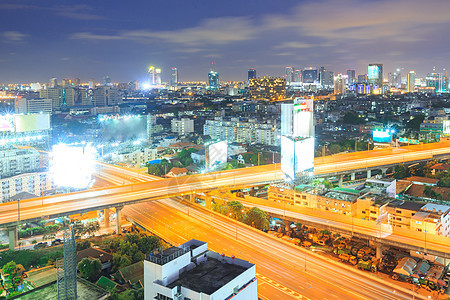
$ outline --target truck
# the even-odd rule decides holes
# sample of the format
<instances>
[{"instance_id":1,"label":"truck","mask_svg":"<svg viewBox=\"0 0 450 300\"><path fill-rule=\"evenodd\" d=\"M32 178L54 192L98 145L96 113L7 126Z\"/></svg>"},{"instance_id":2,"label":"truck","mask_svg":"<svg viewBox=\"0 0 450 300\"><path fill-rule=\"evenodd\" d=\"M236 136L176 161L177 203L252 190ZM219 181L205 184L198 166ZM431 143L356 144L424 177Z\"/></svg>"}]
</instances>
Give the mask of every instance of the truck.
<instances>
[{"instance_id":1,"label":"truck","mask_svg":"<svg viewBox=\"0 0 450 300\"><path fill-rule=\"evenodd\" d=\"M358 258L361 258L367 255L370 255L372 252L372 248L368 247L369 246L366 246L362 247L362 248L358 250L357 255Z\"/></svg>"},{"instance_id":2,"label":"truck","mask_svg":"<svg viewBox=\"0 0 450 300\"><path fill-rule=\"evenodd\" d=\"M332 251L337 255L345 254L349 255L351 254L350 250L346 249L347 248L342 249L336 248Z\"/></svg>"},{"instance_id":3,"label":"truck","mask_svg":"<svg viewBox=\"0 0 450 300\"><path fill-rule=\"evenodd\" d=\"M376 262L374 262L371 260L364 261L363 259L360 259L357 264L358 269L365 270L373 272L373 273L377 271L377 267Z\"/></svg>"},{"instance_id":4,"label":"truck","mask_svg":"<svg viewBox=\"0 0 450 300\"><path fill-rule=\"evenodd\" d=\"M344 253L343 253L338 256L341 261L343 261L351 263L352 265L356 265L358 263L358 259L354 256Z\"/></svg>"},{"instance_id":5,"label":"truck","mask_svg":"<svg viewBox=\"0 0 450 300\"><path fill-rule=\"evenodd\" d=\"M352 245L351 251L352 255L357 256L358 251L365 246L363 243L359 243L357 244L353 246Z\"/></svg>"}]
</instances>

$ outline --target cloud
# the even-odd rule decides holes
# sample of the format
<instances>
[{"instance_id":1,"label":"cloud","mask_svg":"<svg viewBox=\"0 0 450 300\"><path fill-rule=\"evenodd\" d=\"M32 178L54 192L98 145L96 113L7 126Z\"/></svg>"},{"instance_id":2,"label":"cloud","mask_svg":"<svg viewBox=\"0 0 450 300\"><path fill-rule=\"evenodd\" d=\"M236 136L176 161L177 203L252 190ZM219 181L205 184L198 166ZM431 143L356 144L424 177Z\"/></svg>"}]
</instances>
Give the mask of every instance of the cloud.
<instances>
[{"instance_id":1,"label":"cloud","mask_svg":"<svg viewBox=\"0 0 450 300\"><path fill-rule=\"evenodd\" d=\"M294 41L289 41L287 42L282 42L281 44L274 46L274 49L303 49L310 48L316 46L313 44L305 43Z\"/></svg>"},{"instance_id":2,"label":"cloud","mask_svg":"<svg viewBox=\"0 0 450 300\"><path fill-rule=\"evenodd\" d=\"M75 33L70 36L71 39L90 40L101 41L118 40L122 40L126 39L122 36L118 35L109 35L95 34L88 32L77 32L79 33Z\"/></svg>"},{"instance_id":3,"label":"cloud","mask_svg":"<svg viewBox=\"0 0 450 300\"><path fill-rule=\"evenodd\" d=\"M91 13L89 12L93 10L92 9L91 7L87 5L77 5L73 6L56 6L51 9L56 12L58 15L69 18L79 20L107 20L107 18L103 16L97 15Z\"/></svg>"},{"instance_id":4,"label":"cloud","mask_svg":"<svg viewBox=\"0 0 450 300\"><path fill-rule=\"evenodd\" d=\"M1 35L3 39L9 42L23 42L28 35L17 31L6 31L1 34Z\"/></svg>"}]
</instances>

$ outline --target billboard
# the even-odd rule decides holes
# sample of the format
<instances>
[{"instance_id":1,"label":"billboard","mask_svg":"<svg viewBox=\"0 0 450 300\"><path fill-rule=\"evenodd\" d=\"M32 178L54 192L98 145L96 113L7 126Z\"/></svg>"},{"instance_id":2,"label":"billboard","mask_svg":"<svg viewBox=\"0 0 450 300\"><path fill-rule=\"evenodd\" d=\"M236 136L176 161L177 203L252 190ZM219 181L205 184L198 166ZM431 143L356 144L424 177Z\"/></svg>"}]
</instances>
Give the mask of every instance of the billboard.
<instances>
[{"instance_id":1,"label":"billboard","mask_svg":"<svg viewBox=\"0 0 450 300\"><path fill-rule=\"evenodd\" d=\"M379 77L380 67L377 65L369 65L368 68L368 79L370 83L372 79L374 81L375 81L379 79Z\"/></svg>"},{"instance_id":2,"label":"billboard","mask_svg":"<svg viewBox=\"0 0 450 300\"><path fill-rule=\"evenodd\" d=\"M10 132L14 131L14 115L2 115L4 116L0 116L0 132L10 131Z\"/></svg>"},{"instance_id":3,"label":"billboard","mask_svg":"<svg viewBox=\"0 0 450 300\"><path fill-rule=\"evenodd\" d=\"M443 123L443 134L446 135L450 135L450 120L444 120Z\"/></svg>"},{"instance_id":4,"label":"billboard","mask_svg":"<svg viewBox=\"0 0 450 300\"><path fill-rule=\"evenodd\" d=\"M383 143L390 143L392 139L392 135L393 131L388 129L384 130L374 130L373 133L373 140L374 142Z\"/></svg>"},{"instance_id":5,"label":"billboard","mask_svg":"<svg viewBox=\"0 0 450 300\"><path fill-rule=\"evenodd\" d=\"M109 116L103 115L99 116L100 128L100 137L103 143L112 142L120 142L140 140L149 138L148 131L148 120L149 116L145 115L133 115L121 116L117 115Z\"/></svg>"},{"instance_id":6,"label":"billboard","mask_svg":"<svg viewBox=\"0 0 450 300\"><path fill-rule=\"evenodd\" d=\"M205 161L206 169L208 170L212 170L216 168L218 166L227 162L227 150L228 146L226 141L219 141L221 142L217 142L207 145L205 149Z\"/></svg>"},{"instance_id":7,"label":"billboard","mask_svg":"<svg viewBox=\"0 0 450 300\"><path fill-rule=\"evenodd\" d=\"M294 138L283 136L281 138L281 149L282 153L281 162L281 166L282 170L291 180L295 180L298 174L302 172L312 172L314 167L314 137L304 138Z\"/></svg>"},{"instance_id":8,"label":"billboard","mask_svg":"<svg viewBox=\"0 0 450 300\"><path fill-rule=\"evenodd\" d=\"M314 136L313 104L313 99L296 98L293 104L289 103L285 103L281 105L281 134L283 135L297 137L307 137Z\"/></svg>"},{"instance_id":9,"label":"billboard","mask_svg":"<svg viewBox=\"0 0 450 300\"><path fill-rule=\"evenodd\" d=\"M415 139L401 138L399 138L399 142L402 143L415 144L419 144L419 140Z\"/></svg>"},{"instance_id":10,"label":"billboard","mask_svg":"<svg viewBox=\"0 0 450 300\"><path fill-rule=\"evenodd\" d=\"M18 132L23 132L43 130L50 130L50 114L30 114L28 115L14 115L15 131Z\"/></svg>"}]
</instances>

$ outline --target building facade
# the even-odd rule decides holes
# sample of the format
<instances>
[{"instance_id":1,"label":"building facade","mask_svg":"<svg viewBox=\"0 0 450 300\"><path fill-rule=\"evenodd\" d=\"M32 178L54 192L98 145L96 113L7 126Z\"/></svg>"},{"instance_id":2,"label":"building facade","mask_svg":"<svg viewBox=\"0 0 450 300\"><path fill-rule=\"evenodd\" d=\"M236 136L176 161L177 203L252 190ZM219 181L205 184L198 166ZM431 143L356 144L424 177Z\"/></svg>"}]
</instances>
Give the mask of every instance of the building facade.
<instances>
[{"instance_id":1,"label":"building facade","mask_svg":"<svg viewBox=\"0 0 450 300\"><path fill-rule=\"evenodd\" d=\"M286 95L286 78L279 78L263 77L265 78L250 79L249 84L249 89L251 99L262 100L273 101L285 99Z\"/></svg>"},{"instance_id":2,"label":"building facade","mask_svg":"<svg viewBox=\"0 0 450 300\"><path fill-rule=\"evenodd\" d=\"M193 133L194 131L194 120L192 119L186 118L183 118L179 119L172 119L171 122L171 131L180 135L185 135L189 133Z\"/></svg>"},{"instance_id":3,"label":"building facade","mask_svg":"<svg viewBox=\"0 0 450 300\"><path fill-rule=\"evenodd\" d=\"M2 179L0 179L0 189L2 200L2 202L7 202L9 198L10 198L22 192L27 192L33 194L37 196L45 195L45 192L55 189L55 186L51 177L48 172L39 172L35 173L28 173Z\"/></svg>"},{"instance_id":4,"label":"building facade","mask_svg":"<svg viewBox=\"0 0 450 300\"><path fill-rule=\"evenodd\" d=\"M51 114L52 112L52 99L29 99L21 98L15 100L15 110L16 114L36 114L40 113Z\"/></svg>"}]
</instances>

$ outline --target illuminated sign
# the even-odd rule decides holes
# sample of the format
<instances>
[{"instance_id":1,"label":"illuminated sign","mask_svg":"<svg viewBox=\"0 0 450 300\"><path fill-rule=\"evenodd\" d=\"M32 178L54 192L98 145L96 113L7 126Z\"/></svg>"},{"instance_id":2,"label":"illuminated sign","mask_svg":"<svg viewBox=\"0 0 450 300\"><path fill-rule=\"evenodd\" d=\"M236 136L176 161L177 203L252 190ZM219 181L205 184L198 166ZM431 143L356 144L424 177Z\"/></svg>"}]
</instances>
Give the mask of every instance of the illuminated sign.
<instances>
[{"instance_id":1,"label":"illuminated sign","mask_svg":"<svg viewBox=\"0 0 450 300\"><path fill-rule=\"evenodd\" d=\"M2 115L4 116L0 116L0 130L1 132L8 131L14 131L14 115Z\"/></svg>"},{"instance_id":2,"label":"illuminated sign","mask_svg":"<svg viewBox=\"0 0 450 300\"><path fill-rule=\"evenodd\" d=\"M28 115L14 115L15 131L18 132L25 132L43 130L48 130L51 128L50 123L50 114L32 114Z\"/></svg>"},{"instance_id":3,"label":"illuminated sign","mask_svg":"<svg viewBox=\"0 0 450 300\"><path fill-rule=\"evenodd\" d=\"M391 142L393 130L392 130L386 129L388 130L374 130L373 133L373 140L374 142L385 143L389 143Z\"/></svg>"},{"instance_id":4,"label":"illuminated sign","mask_svg":"<svg viewBox=\"0 0 450 300\"><path fill-rule=\"evenodd\" d=\"M298 174L306 171L308 172L312 172L314 167L314 137L307 138L303 139L296 139L283 136L281 138L281 152L282 150L281 165L282 170L291 180L295 180Z\"/></svg>"},{"instance_id":5,"label":"illuminated sign","mask_svg":"<svg viewBox=\"0 0 450 300\"><path fill-rule=\"evenodd\" d=\"M379 79L379 70L380 70L379 66L373 65L368 67L368 79Z\"/></svg>"},{"instance_id":6,"label":"illuminated sign","mask_svg":"<svg viewBox=\"0 0 450 300\"><path fill-rule=\"evenodd\" d=\"M443 123L443 131L444 135L450 135L450 120L444 120Z\"/></svg>"},{"instance_id":7,"label":"illuminated sign","mask_svg":"<svg viewBox=\"0 0 450 300\"><path fill-rule=\"evenodd\" d=\"M401 138L399 138L399 142L402 143L415 144L419 144L419 140L415 139Z\"/></svg>"},{"instance_id":8,"label":"illuminated sign","mask_svg":"<svg viewBox=\"0 0 450 300\"><path fill-rule=\"evenodd\" d=\"M206 167L208 170L212 170L216 168L218 166L227 162L227 150L228 146L226 141L220 141L222 142L217 142L210 145L206 147L205 160Z\"/></svg>"}]
</instances>

